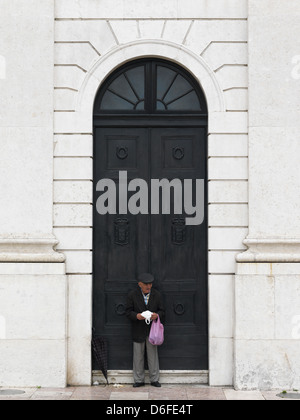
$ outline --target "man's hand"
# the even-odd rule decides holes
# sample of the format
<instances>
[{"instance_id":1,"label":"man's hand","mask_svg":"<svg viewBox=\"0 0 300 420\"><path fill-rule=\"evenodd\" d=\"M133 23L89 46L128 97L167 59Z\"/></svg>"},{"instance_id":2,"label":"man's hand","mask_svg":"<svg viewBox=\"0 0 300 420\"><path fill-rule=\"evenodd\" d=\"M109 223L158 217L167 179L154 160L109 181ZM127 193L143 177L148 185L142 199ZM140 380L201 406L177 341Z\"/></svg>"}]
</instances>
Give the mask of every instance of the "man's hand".
<instances>
[{"instance_id":1,"label":"man's hand","mask_svg":"<svg viewBox=\"0 0 300 420\"><path fill-rule=\"evenodd\" d=\"M158 314L157 313L153 313L151 319L153 321L158 319Z\"/></svg>"},{"instance_id":2,"label":"man's hand","mask_svg":"<svg viewBox=\"0 0 300 420\"><path fill-rule=\"evenodd\" d=\"M137 319L140 321L145 320L145 319L140 313L138 314L137 315Z\"/></svg>"}]
</instances>

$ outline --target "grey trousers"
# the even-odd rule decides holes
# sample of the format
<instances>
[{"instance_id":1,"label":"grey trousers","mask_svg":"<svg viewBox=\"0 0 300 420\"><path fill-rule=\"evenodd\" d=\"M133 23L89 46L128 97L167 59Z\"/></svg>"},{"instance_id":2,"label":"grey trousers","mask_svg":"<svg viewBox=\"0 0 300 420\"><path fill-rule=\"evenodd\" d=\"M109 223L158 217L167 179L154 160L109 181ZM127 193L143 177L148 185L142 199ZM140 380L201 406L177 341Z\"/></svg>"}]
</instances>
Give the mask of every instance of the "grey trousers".
<instances>
[{"instance_id":1,"label":"grey trousers","mask_svg":"<svg viewBox=\"0 0 300 420\"><path fill-rule=\"evenodd\" d=\"M159 365L158 350L157 346L152 345L147 338L145 342L139 343L133 342L133 375L135 383L141 383L145 382L145 364L144 366L145 346L147 350L147 355L149 370L150 381L151 383L159 381Z\"/></svg>"}]
</instances>

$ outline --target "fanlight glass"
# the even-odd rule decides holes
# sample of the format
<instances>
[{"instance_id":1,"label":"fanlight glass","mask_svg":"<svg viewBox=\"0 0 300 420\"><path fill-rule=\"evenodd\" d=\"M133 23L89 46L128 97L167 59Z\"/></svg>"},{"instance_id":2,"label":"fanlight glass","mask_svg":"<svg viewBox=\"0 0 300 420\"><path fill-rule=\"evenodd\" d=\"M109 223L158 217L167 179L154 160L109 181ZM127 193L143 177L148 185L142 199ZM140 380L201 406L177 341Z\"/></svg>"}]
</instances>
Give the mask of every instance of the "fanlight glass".
<instances>
[{"instance_id":1,"label":"fanlight glass","mask_svg":"<svg viewBox=\"0 0 300 420\"><path fill-rule=\"evenodd\" d=\"M101 110L141 110L145 109L145 66L140 66L126 71L116 78L108 87L102 99L101 106Z\"/></svg>"},{"instance_id":2,"label":"fanlight glass","mask_svg":"<svg viewBox=\"0 0 300 420\"><path fill-rule=\"evenodd\" d=\"M199 99L195 90L188 80L187 80L180 74L166 67L161 66L157 66L157 105L156 103L157 110L186 111L200 111L201 108Z\"/></svg>"},{"instance_id":3,"label":"fanlight glass","mask_svg":"<svg viewBox=\"0 0 300 420\"><path fill-rule=\"evenodd\" d=\"M176 112L199 112L203 111L198 93L189 78L184 75L185 73L178 70L175 66L159 64L152 65L150 72L147 64L139 65L135 67L130 67L117 75L107 87L102 97L100 108L101 111L111 112L115 111L120 112L124 111L129 112L139 111L144 112L161 112L165 111Z\"/></svg>"}]
</instances>

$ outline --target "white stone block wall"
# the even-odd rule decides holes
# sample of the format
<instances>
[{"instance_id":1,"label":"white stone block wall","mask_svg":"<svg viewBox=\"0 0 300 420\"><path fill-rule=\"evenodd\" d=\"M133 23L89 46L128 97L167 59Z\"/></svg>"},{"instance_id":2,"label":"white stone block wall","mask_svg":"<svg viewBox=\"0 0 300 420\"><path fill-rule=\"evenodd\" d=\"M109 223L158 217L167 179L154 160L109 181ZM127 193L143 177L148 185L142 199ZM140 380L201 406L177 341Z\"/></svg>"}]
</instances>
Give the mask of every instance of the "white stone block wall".
<instances>
[{"instance_id":1,"label":"white stone block wall","mask_svg":"<svg viewBox=\"0 0 300 420\"><path fill-rule=\"evenodd\" d=\"M299 389L300 368L299 361L300 336L299 332L300 284L300 238L299 197L300 185L298 160L300 155L300 109L299 105L300 75L297 65L300 48L299 27L300 8L298 0L283 2L276 0L248 0L249 10L249 234L244 242L248 249L237 257L238 262L235 283L235 346L234 379L235 387L239 389L271 388L286 389Z\"/></svg>"},{"instance_id":2,"label":"white stone block wall","mask_svg":"<svg viewBox=\"0 0 300 420\"><path fill-rule=\"evenodd\" d=\"M1 195L0 218L0 386L57 386L90 384L91 378L93 147L93 102L100 85L111 72L127 61L147 56L164 58L182 65L200 82L206 95L209 109L208 144L209 217L209 376L211 385L234 385L239 389L264 388L299 388L300 297L299 292L300 273L299 164L299 91L300 75L299 0L263 0L128 0L1 0L0 26L0 187Z\"/></svg>"},{"instance_id":3,"label":"white stone block wall","mask_svg":"<svg viewBox=\"0 0 300 420\"><path fill-rule=\"evenodd\" d=\"M0 387L65 387L67 383L66 339L67 335L66 327L67 307L67 285L64 264L56 263L0 263L0 317L4 323L4 327L1 331L0 338Z\"/></svg>"},{"instance_id":4,"label":"white stone block wall","mask_svg":"<svg viewBox=\"0 0 300 420\"><path fill-rule=\"evenodd\" d=\"M265 390L270 389L299 389L300 379L299 349L300 343L300 263L249 263L238 265L238 270L235 281L235 388L244 390L255 389Z\"/></svg>"},{"instance_id":5,"label":"white stone block wall","mask_svg":"<svg viewBox=\"0 0 300 420\"><path fill-rule=\"evenodd\" d=\"M92 102L104 77L115 68L130 59L151 55L174 60L193 73L189 60L201 62L208 72L198 82L204 86L211 79L219 93L219 105L210 104L208 148L209 152L209 271L210 343L210 384L231 385L233 380L233 278L235 271L235 256L245 249L242 241L247 236L248 222L248 134L247 112L248 108L247 49L247 0L155 1L138 1L80 0L76 2L67 0L56 0L55 5L55 79L54 194L54 231L59 241L58 249L64 252L70 281L76 278L78 287L91 277L92 268ZM83 369L69 351L70 369L74 372L75 383L81 383L75 369ZM87 89L90 98L88 106L83 102ZM85 361L88 367L88 344L82 342L86 349ZM76 306L71 304L72 311L68 317L76 316ZM208 98L214 95L208 86L206 94ZM130 48L138 51L130 58ZM179 57L183 48L187 58ZM223 363L218 362L221 354L225 358ZM152 41L158 47L150 47ZM218 303L222 295L222 306ZM119 57L113 60L114 54ZM69 336L72 341L72 331Z\"/></svg>"},{"instance_id":6,"label":"white stone block wall","mask_svg":"<svg viewBox=\"0 0 300 420\"><path fill-rule=\"evenodd\" d=\"M53 239L52 232L52 207L53 199L52 194L53 172L52 168L53 106L53 72L52 68L54 56L53 45L54 29L52 24L54 11L53 2L49 0L37 3L36 0L20 1L14 1L1 0L0 54L5 58L5 77L0 79L1 98L0 105L0 136L1 142L0 165L0 183L1 197L0 216L1 220L0 229L0 247L2 240L27 237L33 239ZM39 41L35 39L39 33Z\"/></svg>"},{"instance_id":7,"label":"white stone block wall","mask_svg":"<svg viewBox=\"0 0 300 420\"><path fill-rule=\"evenodd\" d=\"M53 116L54 6L53 0L0 0L0 64L6 64L0 71L0 190L1 194L0 217L0 322L0 387L64 387L67 383L67 366L66 361L67 339L66 321L67 311L67 294L64 255L54 250L57 243L53 233Z\"/></svg>"}]
</instances>

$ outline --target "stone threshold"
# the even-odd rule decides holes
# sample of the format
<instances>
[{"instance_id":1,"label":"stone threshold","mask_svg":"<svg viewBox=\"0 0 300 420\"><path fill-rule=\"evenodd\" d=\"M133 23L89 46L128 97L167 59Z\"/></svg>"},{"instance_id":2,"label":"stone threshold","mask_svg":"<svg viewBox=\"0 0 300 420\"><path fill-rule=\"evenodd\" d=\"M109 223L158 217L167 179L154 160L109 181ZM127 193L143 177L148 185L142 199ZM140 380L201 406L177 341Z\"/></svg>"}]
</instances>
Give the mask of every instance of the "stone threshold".
<instances>
[{"instance_id":1,"label":"stone threshold","mask_svg":"<svg viewBox=\"0 0 300 420\"><path fill-rule=\"evenodd\" d=\"M193 370L189 371L183 370L182 371L176 370L162 370L160 373L160 382L163 384L191 384L208 385L208 371L200 370ZM128 370L109 370L108 373L108 380L110 384L132 384L133 380L132 371ZM106 384L106 381L101 371L93 371L93 383ZM148 371L146 371L146 383L150 383Z\"/></svg>"}]
</instances>

